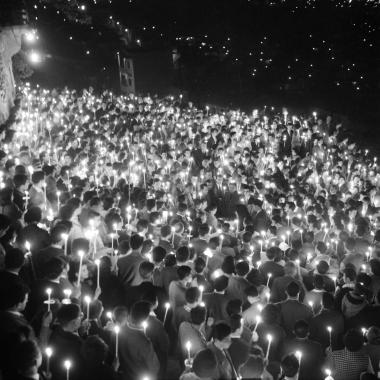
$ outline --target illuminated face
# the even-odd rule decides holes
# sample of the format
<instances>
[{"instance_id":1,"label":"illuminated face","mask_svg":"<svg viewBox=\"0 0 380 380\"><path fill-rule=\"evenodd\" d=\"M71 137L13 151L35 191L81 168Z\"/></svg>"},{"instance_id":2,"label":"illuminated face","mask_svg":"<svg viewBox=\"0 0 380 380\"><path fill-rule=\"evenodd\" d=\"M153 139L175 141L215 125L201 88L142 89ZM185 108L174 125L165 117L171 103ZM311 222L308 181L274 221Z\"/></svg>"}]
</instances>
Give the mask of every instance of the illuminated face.
<instances>
[{"instance_id":1,"label":"illuminated face","mask_svg":"<svg viewBox=\"0 0 380 380\"><path fill-rule=\"evenodd\" d=\"M83 281L89 278L89 273L87 265L82 265L82 267L80 281Z\"/></svg>"}]
</instances>

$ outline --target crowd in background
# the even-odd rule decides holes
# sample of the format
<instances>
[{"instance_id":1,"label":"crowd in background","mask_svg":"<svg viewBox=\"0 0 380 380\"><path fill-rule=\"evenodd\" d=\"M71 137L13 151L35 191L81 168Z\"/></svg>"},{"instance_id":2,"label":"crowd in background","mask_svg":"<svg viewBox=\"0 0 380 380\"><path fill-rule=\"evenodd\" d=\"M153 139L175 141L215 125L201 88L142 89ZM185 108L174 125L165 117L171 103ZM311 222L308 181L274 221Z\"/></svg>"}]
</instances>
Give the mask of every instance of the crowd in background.
<instances>
[{"instance_id":1,"label":"crowd in background","mask_svg":"<svg viewBox=\"0 0 380 380\"><path fill-rule=\"evenodd\" d=\"M181 97L118 96L107 91L96 95L93 90L46 89L23 86L11 125L1 133L0 168L0 366L2 379L83 379L161 380L166 379L307 379L366 380L378 377L380 354L380 201L378 159L345 138L343 128L328 116L290 114L287 109L278 110L268 107L249 114L236 110L199 109Z\"/></svg>"}]
</instances>

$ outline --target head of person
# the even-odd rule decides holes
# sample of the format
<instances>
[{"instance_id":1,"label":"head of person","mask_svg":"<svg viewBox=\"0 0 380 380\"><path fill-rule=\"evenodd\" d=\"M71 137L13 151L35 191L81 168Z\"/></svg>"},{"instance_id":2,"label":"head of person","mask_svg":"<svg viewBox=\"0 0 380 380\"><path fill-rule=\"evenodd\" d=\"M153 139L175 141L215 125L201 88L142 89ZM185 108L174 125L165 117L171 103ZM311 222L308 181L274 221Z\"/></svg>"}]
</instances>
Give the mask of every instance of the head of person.
<instances>
[{"instance_id":1,"label":"head of person","mask_svg":"<svg viewBox=\"0 0 380 380\"><path fill-rule=\"evenodd\" d=\"M261 379L264 372L265 366L264 358L262 356L258 355L250 355L248 359L241 367L239 372L243 379Z\"/></svg>"},{"instance_id":2,"label":"head of person","mask_svg":"<svg viewBox=\"0 0 380 380\"><path fill-rule=\"evenodd\" d=\"M27 285L18 281L12 284L12 288L11 291L2 291L0 302L0 310L7 310L11 311L20 312L24 311L28 301L28 297L30 290Z\"/></svg>"},{"instance_id":3,"label":"head of person","mask_svg":"<svg viewBox=\"0 0 380 380\"><path fill-rule=\"evenodd\" d=\"M38 370L42 363L42 355L40 350L37 344L34 340L25 340L17 344L14 355L12 355L13 363L13 368L17 369L18 374L26 378L36 378L33 376L38 376Z\"/></svg>"},{"instance_id":4,"label":"head of person","mask_svg":"<svg viewBox=\"0 0 380 380\"><path fill-rule=\"evenodd\" d=\"M187 288L185 292L185 297L187 304L193 306L197 305L200 298L200 290L196 287L189 287L191 288Z\"/></svg>"},{"instance_id":5,"label":"head of person","mask_svg":"<svg viewBox=\"0 0 380 380\"><path fill-rule=\"evenodd\" d=\"M227 323L223 322L217 322L213 327L211 336L215 345L219 348L219 349L224 350L229 348L231 344L231 328Z\"/></svg>"},{"instance_id":6,"label":"head of person","mask_svg":"<svg viewBox=\"0 0 380 380\"><path fill-rule=\"evenodd\" d=\"M294 281L291 281L287 286L285 291L288 297L288 298L297 299L298 299L300 291L300 288L298 284Z\"/></svg>"},{"instance_id":7,"label":"head of person","mask_svg":"<svg viewBox=\"0 0 380 380\"><path fill-rule=\"evenodd\" d=\"M146 282L152 280L153 273L154 269L154 264L148 261L144 261L140 263L139 268L139 273L142 280Z\"/></svg>"},{"instance_id":8,"label":"head of person","mask_svg":"<svg viewBox=\"0 0 380 380\"><path fill-rule=\"evenodd\" d=\"M304 339L308 337L309 333L309 324L304 320L299 320L295 322L294 327L294 333L296 337L300 339Z\"/></svg>"},{"instance_id":9,"label":"head of person","mask_svg":"<svg viewBox=\"0 0 380 380\"><path fill-rule=\"evenodd\" d=\"M284 377L292 378L296 376L299 370L299 361L295 355L291 354L286 356L281 360L281 371Z\"/></svg>"},{"instance_id":10,"label":"head of person","mask_svg":"<svg viewBox=\"0 0 380 380\"><path fill-rule=\"evenodd\" d=\"M130 241L130 246L132 250L137 251L141 251L143 245L144 239L143 237L137 234L135 234L131 236Z\"/></svg>"},{"instance_id":11,"label":"head of person","mask_svg":"<svg viewBox=\"0 0 380 380\"><path fill-rule=\"evenodd\" d=\"M346 332L346 333L343 338L343 342L347 350L351 352L356 352L360 350L363 347L364 343L364 338L362 332L355 329L351 329Z\"/></svg>"},{"instance_id":12,"label":"head of person","mask_svg":"<svg viewBox=\"0 0 380 380\"><path fill-rule=\"evenodd\" d=\"M205 321L206 317L206 313L207 311L205 307L200 305L193 307L190 312L190 319L193 324L198 326L202 325Z\"/></svg>"},{"instance_id":13,"label":"head of person","mask_svg":"<svg viewBox=\"0 0 380 380\"><path fill-rule=\"evenodd\" d=\"M193 362L192 369L195 375L200 379L207 379L214 378L216 374L217 370L217 364L218 366L217 360L212 350L207 348L200 351L195 355Z\"/></svg>"},{"instance_id":14,"label":"head of person","mask_svg":"<svg viewBox=\"0 0 380 380\"><path fill-rule=\"evenodd\" d=\"M189 260L190 256L190 252L188 247L187 246L183 246L178 248L175 255L177 262L178 265L181 265L185 263Z\"/></svg>"},{"instance_id":15,"label":"head of person","mask_svg":"<svg viewBox=\"0 0 380 380\"><path fill-rule=\"evenodd\" d=\"M5 269L9 271L13 271L18 273L24 264L25 260L25 256L21 249L16 248L12 248L8 250L7 250L5 255L4 262Z\"/></svg>"},{"instance_id":16,"label":"head of person","mask_svg":"<svg viewBox=\"0 0 380 380\"><path fill-rule=\"evenodd\" d=\"M59 309L56 316L58 324L62 327L63 330L70 332L77 332L81 325L82 317L83 319L83 314L80 308L80 306L74 303L69 304L63 304Z\"/></svg>"},{"instance_id":17,"label":"head of person","mask_svg":"<svg viewBox=\"0 0 380 380\"><path fill-rule=\"evenodd\" d=\"M191 273L191 268L188 266L184 265L177 267L177 272L178 278L183 284L187 284L191 282L192 278Z\"/></svg>"},{"instance_id":18,"label":"head of person","mask_svg":"<svg viewBox=\"0 0 380 380\"><path fill-rule=\"evenodd\" d=\"M151 305L149 302L143 301L138 301L132 306L130 314L130 322L135 326L137 326L141 328L142 324L146 321L150 313L151 309Z\"/></svg>"},{"instance_id":19,"label":"head of person","mask_svg":"<svg viewBox=\"0 0 380 380\"><path fill-rule=\"evenodd\" d=\"M214 287L215 291L220 292L224 292L227 288L229 280L227 276L222 275L222 276L217 277L214 281Z\"/></svg>"}]
</instances>

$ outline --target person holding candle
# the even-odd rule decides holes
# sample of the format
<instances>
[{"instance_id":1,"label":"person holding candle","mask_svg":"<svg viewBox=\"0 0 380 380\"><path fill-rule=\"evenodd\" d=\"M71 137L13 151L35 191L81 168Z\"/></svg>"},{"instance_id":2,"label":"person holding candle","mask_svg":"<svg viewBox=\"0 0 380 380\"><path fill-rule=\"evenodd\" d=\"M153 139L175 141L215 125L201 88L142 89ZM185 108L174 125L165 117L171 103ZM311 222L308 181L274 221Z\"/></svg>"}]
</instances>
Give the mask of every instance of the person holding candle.
<instances>
[{"instance_id":1,"label":"person holding candle","mask_svg":"<svg viewBox=\"0 0 380 380\"><path fill-rule=\"evenodd\" d=\"M174 311L176 307L182 306L186 304L186 300L185 295L187 287L191 284L192 279L191 272L191 267L185 265L177 267L178 280L170 282L169 289L168 296L169 294L169 301Z\"/></svg>"},{"instance_id":2,"label":"person holding candle","mask_svg":"<svg viewBox=\"0 0 380 380\"><path fill-rule=\"evenodd\" d=\"M24 219L26 226L22 228L18 235L17 239L20 243L25 245L26 240L30 243L30 248L32 255L36 252L49 246L50 242L50 237L48 232L44 229L39 226L42 220L42 212L40 208L33 206L28 209L24 215Z\"/></svg>"},{"instance_id":3,"label":"person holding candle","mask_svg":"<svg viewBox=\"0 0 380 380\"><path fill-rule=\"evenodd\" d=\"M58 257L63 259L65 255L63 249L64 241L61 235L68 232L67 226L63 224L57 224L50 230L50 245L47 247L40 250L35 253L33 258L36 272L38 278L42 278L44 276L43 271L46 263L52 258Z\"/></svg>"},{"instance_id":4,"label":"person holding candle","mask_svg":"<svg viewBox=\"0 0 380 380\"><path fill-rule=\"evenodd\" d=\"M357 330L352 329L347 331L343 338L344 348L340 350L327 350L326 367L331 369L334 375L334 379L339 380L354 380L359 378L361 373L367 371L370 366L370 362L369 357L364 348L364 338L361 332Z\"/></svg>"},{"instance_id":5,"label":"person holding candle","mask_svg":"<svg viewBox=\"0 0 380 380\"><path fill-rule=\"evenodd\" d=\"M302 362L299 373L299 378L305 378L307 377L314 380L320 379L322 376L322 366L324 359L324 353L322 347L319 343L309 339L309 325L306 321L300 320L294 324L294 338L287 337L284 342L281 357L295 353L298 351L302 353Z\"/></svg>"},{"instance_id":6,"label":"person holding candle","mask_svg":"<svg viewBox=\"0 0 380 380\"><path fill-rule=\"evenodd\" d=\"M78 333L82 327L86 331L89 325L88 321L82 321L83 317L83 314L80 308L77 304L72 303L67 305L62 305L56 315L58 324L56 325L51 334L49 341L49 345L53 348L55 353L51 360L51 370L53 378L62 379L62 358L68 358L73 363L75 363L70 373L70 378L75 379L79 379L82 368L83 362L81 351L83 340Z\"/></svg>"},{"instance_id":7,"label":"person holding candle","mask_svg":"<svg viewBox=\"0 0 380 380\"><path fill-rule=\"evenodd\" d=\"M270 360L277 360L280 356L280 351L282 347L286 334L284 328L278 323L279 317L279 311L277 307L273 304L267 304L263 309L261 313L262 320L258 325L256 331L258 336L258 340L257 344L264 350L267 349L268 344L268 340L266 338L269 334L271 337Z\"/></svg>"},{"instance_id":8,"label":"person holding candle","mask_svg":"<svg viewBox=\"0 0 380 380\"><path fill-rule=\"evenodd\" d=\"M32 206L38 207L42 210L46 210L49 204L45 193L45 176L43 171L35 171L31 177L32 186L29 190L29 207L34 207Z\"/></svg>"},{"instance_id":9,"label":"person holding candle","mask_svg":"<svg viewBox=\"0 0 380 380\"><path fill-rule=\"evenodd\" d=\"M115 380L119 379L117 372L119 366L119 362L117 358L114 359L111 366L107 362L107 356L109 348L106 342L100 337L96 335L91 335L84 341L81 349L81 353L83 358L83 366L81 375L81 379L85 380L98 379L106 379Z\"/></svg>"},{"instance_id":10,"label":"person holding candle","mask_svg":"<svg viewBox=\"0 0 380 380\"><path fill-rule=\"evenodd\" d=\"M180 380L203 380L212 379L216 376L218 371L217 364L217 360L212 350L208 349L203 349L196 354L193 360L192 367L185 370L185 372L181 375Z\"/></svg>"},{"instance_id":11,"label":"person holding candle","mask_svg":"<svg viewBox=\"0 0 380 380\"><path fill-rule=\"evenodd\" d=\"M34 340L24 340L18 344L17 349L17 354L13 356L12 365L13 368L12 373L9 378L16 380L33 380L37 378L40 379L39 373L42 362L42 355L40 349L37 344Z\"/></svg>"},{"instance_id":12,"label":"person holding candle","mask_svg":"<svg viewBox=\"0 0 380 380\"><path fill-rule=\"evenodd\" d=\"M195 307L197 307L199 303L200 295L200 290L195 287L186 288L185 295L186 304L181 306L176 307L173 312L173 326L176 332L178 330L180 325L185 321L190 321L191 310Z\"/></svg>"},{"instance_id":13,"label":"person holding candle","mask_svg":"<svg viewBox=\"0 0 380 380\"><path fill-rule=\"evenodd\" d=\"M286 288L287 299L278 303L277 305L280 311L281 323L287 333L291 333L293 329L294 323L298 320L303 320L310 321L313 315L311 308L307 305L305 305L299 301L300 287L296 282L290 282Z\"/></svg>"},{"instance_id":14,"label":"person holding candle","mask_svg":"<svg viewBox=\"0 0 380 380\"><path fill-rule=\"evenodd\" d=\"M150 312L150 306L145 302L137 302L132 308L130 314L129 322L121 326L119 337L119 352L120 368L122 372L122 379L138 378L143 373L155 379L160 369L160 364L151 341L145 334L142 326L142 322L146 321Z\"/></svg>"},{"instance_id":15,"label":"person holding candle","mask_svg":"<svg viewBox=\"0 0 380 380\"><path fill-rule=\"evenodd\" d=\"M236 373L236 370L233 365L232 360L228 351L231 344L231 329L229 325L223 322L219 322L213 326L211 335L212 339L210 343L206 346L211 350L215 356L217 361L217 375L214 377L220 379L218 378L230 379L234 377Z\"/></svg>"},{"instance_id":16,"label":"person holding candle","mask_svg":"<svg viewBox=\"0 0 380 380\"><path fill-rule=\"evenodd\" d=\"M119 258L117 265L118 267L118 276L123 285L127 288L128 286L138 285L139 281L138 269L140 264L144 259L141 254L144 238L136 234L131 236L130 242L130 246L132 250L131 253L124 257Z\"/></svg>"}]
</instances>

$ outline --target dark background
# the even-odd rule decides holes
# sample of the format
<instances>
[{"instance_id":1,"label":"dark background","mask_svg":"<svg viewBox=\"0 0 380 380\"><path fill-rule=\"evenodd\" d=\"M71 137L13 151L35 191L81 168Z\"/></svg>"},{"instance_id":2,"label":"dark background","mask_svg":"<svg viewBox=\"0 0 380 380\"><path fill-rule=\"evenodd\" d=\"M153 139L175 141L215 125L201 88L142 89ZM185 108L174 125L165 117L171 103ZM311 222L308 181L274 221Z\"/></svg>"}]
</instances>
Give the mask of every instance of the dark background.
<instances>
[{"instance_id":1,"label":"dark background","mask_svg":"<svg viewBox=\"0 0 380 380\"><path fill-rule=\"evenodd\" d=\"M118 76L116 55L118 51L124 56L134 58L137 91L163 94L172 93L183 93L195 103L238 107L248 110L261 106L289 107L298 112L327 112L339 115L361 140L373 147L377 147L380 118L380 1L345 0L271 0L143 0L41 1L36 0L28 3L30 19L39 30L38 48L48 55L45 61L34 68L35 73L31 80L47 85L67 85L79 88L91 84L100 89L108 87L118 90ZM172 66L171 55L175 47L181 55L176 69ZM78 9L84 4L85 10Z\"/></svg>"}]
</instances>

